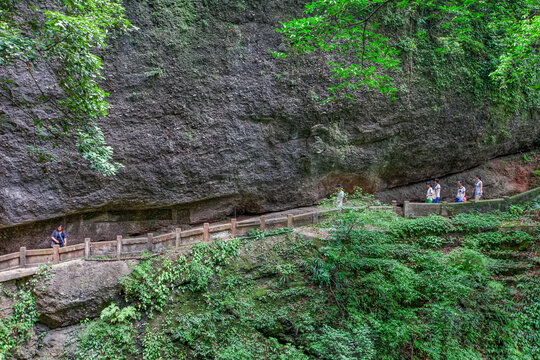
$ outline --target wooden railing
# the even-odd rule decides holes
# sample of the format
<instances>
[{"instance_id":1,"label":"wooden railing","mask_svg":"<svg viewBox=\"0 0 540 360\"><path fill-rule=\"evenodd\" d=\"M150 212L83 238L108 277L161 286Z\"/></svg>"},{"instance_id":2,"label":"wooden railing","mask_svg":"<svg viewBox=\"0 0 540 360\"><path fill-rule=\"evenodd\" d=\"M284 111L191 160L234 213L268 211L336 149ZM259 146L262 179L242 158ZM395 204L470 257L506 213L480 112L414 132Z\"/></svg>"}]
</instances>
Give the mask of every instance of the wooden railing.
<instances>
[{"instance_id":1,"label":"wooden railing","mask_svg":"<svg viewBox=\"0 0 540 360\"><path fill-rule=\"evenodd\" d=\"M280 217L270 217L262 216L240 221L232 218L229 223L220 223L212 225L205 222L202 227L185 230L177 227L174 232L154 236L151 232L144 237L128 238L118 235L115 240L107 241L92 242L90 238L85 238L84 243L62 247L56 245L52 248L31 250L21 247L19 252L0 256L0 282L34 274L40 264L54 264L79 259L87 259L103 257L121 259L140 254L145 251L150 252L170 247L185 248L199 242L206 242L216 239L226 239L246 235L249 230L256 229L264 231L287 227L290 228L317 223L329 214L340 210L337 209L322 209L315 211L311 211L294 215L290 214ZM377 208L396 211L395 202L393 206L378 206ZM9 270L28 269L29 271L12 272L12 274L6 274Z\"/></svg>"}]
</instances>

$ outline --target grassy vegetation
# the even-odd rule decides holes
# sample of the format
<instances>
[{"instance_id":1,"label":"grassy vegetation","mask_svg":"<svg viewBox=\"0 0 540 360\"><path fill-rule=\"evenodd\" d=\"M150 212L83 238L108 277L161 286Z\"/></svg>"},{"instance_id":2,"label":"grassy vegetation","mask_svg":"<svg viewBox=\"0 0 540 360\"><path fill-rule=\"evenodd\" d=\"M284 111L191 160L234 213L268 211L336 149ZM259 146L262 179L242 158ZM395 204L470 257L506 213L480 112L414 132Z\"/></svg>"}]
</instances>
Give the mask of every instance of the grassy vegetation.
<instances>
[{"instance_id":1,"label":"grassy vegetation","mask_svg":"<svg viewBox=\"0 0 540 360\"><path fill-rule=\"evenodd\" d=\"M540 281L538 277L538 235L517 231L497 231L499 225L512 219L533 221L539 203L534 203L515 211L499 214L463 214L451 219L434 216L416 219L399 218L389 211L361 209L345 211L329 219L322 227L330 230L328 238L315 240L289 234L267 237L259 233L255 237L196 245L188 256L170 255L142 262L123 282L126 303L121 306L113 304L105 310L100 319L84 324L78 338L79 348L75 358L126 359L135 358L152 359L517 359L536 359L540 357Z\"/></svg>"},{"instance_id":2,"label":"grassy vegetation","mask_svg":"<svg viewBox=\"0 0 540 360\"><path fill-rule=\"evenodd\" d=\"M66 358L83 359L332 359L540 359L540 326L539 233L502 227L509 222L535 224L540 204L536 202L504 213L484 214L461 214L451 219L435 216L405 220L386 210L371 210L363 206L334 215L320 226L330 234L324 238L308 238L293 234L253 232L250 237L195 245L188 256L173 252L143 261L122 281L125 301L109 304L98 319L83 321L77 336L74 353L66 354ZM13 314L0 322L1 358L9 358L32 334L32 327L37 317L30 287L18 292ZM358 195L353 201L359 205L373 200Z\"/></svg>"}]
</instances>

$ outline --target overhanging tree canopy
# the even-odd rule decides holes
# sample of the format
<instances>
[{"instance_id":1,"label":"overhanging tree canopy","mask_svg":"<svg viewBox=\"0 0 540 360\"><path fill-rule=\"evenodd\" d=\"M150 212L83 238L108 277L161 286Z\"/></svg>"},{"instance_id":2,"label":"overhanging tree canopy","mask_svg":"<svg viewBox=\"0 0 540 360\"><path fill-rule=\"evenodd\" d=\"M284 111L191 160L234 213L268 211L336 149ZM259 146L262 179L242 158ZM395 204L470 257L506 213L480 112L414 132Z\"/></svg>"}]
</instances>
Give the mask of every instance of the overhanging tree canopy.
<instances>
[{"instance_id":1,"label":"overhanging tree canopy","mask_svg":"<svg viewBox=\"0 0 540 360\"><path fill-rule=\"evenodd\" d=\"M351 98L357 89L366 88L387 95L392 98L396 95L397 85L393 74L402 70L404 53L413 53L431 37L431 41L437 43L436 54L455 54L483 58L482 68L489 68L487 74L503 90L511 88L526 92L525 98L533 91L537 96L540 86L539 69L540 63L540 6L537 0L467 0L445 1L413 0L318 0L305 5L305 17L284 22L277 31L282 34L289 48L282 52L271 51L276 58L283 58L293 54L302 54L316 52L325 53L330 59L328 63L335 84L330 89L329 101L342 97Z\"/></svg>"}]
</instances>

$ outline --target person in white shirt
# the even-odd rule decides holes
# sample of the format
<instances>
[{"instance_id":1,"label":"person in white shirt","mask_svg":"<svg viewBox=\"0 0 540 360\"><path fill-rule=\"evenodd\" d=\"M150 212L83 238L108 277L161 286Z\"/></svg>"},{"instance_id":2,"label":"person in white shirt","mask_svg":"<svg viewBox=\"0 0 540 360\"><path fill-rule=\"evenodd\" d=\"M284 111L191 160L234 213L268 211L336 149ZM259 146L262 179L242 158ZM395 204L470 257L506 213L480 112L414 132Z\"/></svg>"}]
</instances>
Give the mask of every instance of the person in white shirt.
<instances>
[{"instance_id":1,"label":"person in white shirt","mask_svg":"<svg viewBox=\"0 0 540 360\"><path fill-rule=\"evenodd\" d=\"M456 197L455 202L465 202L466 200L466 189L463 185L461 181L458 181L458 189Z\"/></svg>"},{"instance_id":2,"label":"person in white shirt","mask_svg":"<svg viewBox=\"0 0 540 360\"><path fill-rule=\"evenodd\" d=\"M481 197L483 194L483 183L480 175L476 175L475 177L474 190L474 197L475 201L479 201Z\"/></svg>"},{"instance_id":3,"label":"person in white shirt","mask_svg":"<svg viewBox=\"0 0 540 360\"><path fill-rule=\"evenodd\" d=\"M435 193L431 183L429 182L426 183L427 191L425 203L432 203L435 198Z\"/></svg>"},{"instance_id":4,"label":"person in white shirt","mask_svg":"<svg viewBox=\"0 0 540 360\"><path fill-rule=\"evenodd\" d=\"M440 202L441 186L437 177L434 181L435 187L434 185L435 198L433 202L434 203L438 203Z\"/></svg>"},{"instance_id":5,"label":"person in white shirt","mask_svg":"<svg viewBox=\"0 0 540 360\"><path fill-rule=\"evenodd\" d=\"M335 203L336 207L341 208L343 207L344 193L342 184L338 184L337 187L338 190L336 199Z\"/></svg>"}]
</instances>

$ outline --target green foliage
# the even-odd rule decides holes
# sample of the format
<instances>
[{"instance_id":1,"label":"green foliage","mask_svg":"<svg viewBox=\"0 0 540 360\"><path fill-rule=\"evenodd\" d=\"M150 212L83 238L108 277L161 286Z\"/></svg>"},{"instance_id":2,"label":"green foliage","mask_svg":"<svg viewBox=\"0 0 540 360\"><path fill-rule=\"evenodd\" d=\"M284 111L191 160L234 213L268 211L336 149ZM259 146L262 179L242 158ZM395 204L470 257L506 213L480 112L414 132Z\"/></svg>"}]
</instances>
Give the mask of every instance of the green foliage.
<instances>
[{"instance_id":1,"label":"green foliage","mask_svg":"<svg viewBox=\"0 0 540 360\"><path fill-rule=\"evenodd\" d=\"M32 78L40 96L33 99L22 101L12 95L12 89L17 86L15 79L8 78L0 79L2 85L0 94L32 117L37 138L44 143L44 147L30 146L28 152L40 161L51 161L56 157L48 150L62 145L70 137L75 138L75 146L81 155L88 163L90 168L105 175L115 174L122 165L112 162L112 149L106 145L103 134L97 124L98 120L106 117L109 106L105 99L108 94L98 87L98 82L102 77L102 66L100 58L92 52L96 49L104 47L107 32L114 29L125 30L130 23L124 18L124 9L119 0L57 0L54 5L37 1L33 1L25 6L16 1L3 3L0 7L0 66L15 66L24 65L27 75ZM53 95L35 76L37 69L44 63L50 65L61 91L61 96ZM30 109L42 107L47 116L36 116Z\"/></svg>"},{"instance_id":2,"label":"green foliage","mask_svg":"<svg viewBox=\"0 0 540 360\"><path fill-rule=\"evenodd\" d=\"M517 307L520 309L513 314L513 330L517 335L511 339L515 342L512 355L514 359L531 360L540 358L540 281L537 276L536 278L526 278L518 285L519 291L517 295Z\"/></svg>"},{"instance_id":3,"label":"green foliage","mask_svg":"<svg viewBox=\"0 0 540 360\"><path fill-rule=\"evenodd\" d=\"M416 69L426 74L434 90L463 89L479 97L483 97L488 93L498 102L514 103L518 101L531 104L538 104L539 98L538 72L539 56L536 49L540 40L540 19L537 2L533 0L509 1L435 1L411 0L397 2L382 0L339 0L335 1L317 0L305 4L305 16L282 23L278 30L289 47L285 52L271 51L274 57L282 59L293 53L300 54L317 52L325 54L335 84L329 88L330 94L327 100L334 100L340 97L353 99L356 90L363 88L376 91L394 98L399 88L411 86L411 72ZM456 83L456 77L462 77L464 81ZM494 86L488 82L490 78L494 81ZM396 84L396 78L400 79L401 84Z\"/></svg>"},{"instance_id":4,"label":"green foliage","mask_svg":"<svg viewBox=\"0 0 540 360\"><path fill-rule=\"evenodd\" d=\"M454 231L459 232L467 233L483 231L496 229L499 225L500 221L496 215L492 214L482 214L472 212L474 213L465 213L459 214L453 217L452 222L454 226Z\"/></svg>"},{"instance_id":5,"label":"green foliage","mask_svg":"<svg viewBox=\"0 0 540 360\"><path fill-rule=\"evenodd\" d=\"M524 250L529 248L535 241L534 237L522 231L509 231L507 232L487 232L478 234L470 235L465 238L464 246L480 251L486 251L498 249L503 250Z\"/></svg>"},{"instance_id":6,"label":"green foliage","mask_svg":"<svg viewBox=\"0 0 540 360\"><path fill-rule=\"evenodd\" d=\"M448 241L444 238L439 236L431 235L427 235L414 240L418 245L423 247L426 248L440 248L444 246L447 242Z\"/></svg>"},{"instance_id":7,"label":"green foliage","mask_svg":"<svg viewBox=\"0 0 540 360\"><path fill-rule=\"evenodd\" d=\"M33 327L39 315L36 309L36 304L30 288L22 286L13 296L14 302L12 310L12 314L0 319L0 359L2 360L11 358L11 356L21 345L30 340L33 334Z\"/></svg>"},{"instance_id":8,"label":"green foliage","mask_svg":"<svg viewBox=\"0 0 540 360\"><path fill-rule=\"evenodd\" d=\"M111 360L116 359L121 360L126 359L130 359L136 354L135 339L135 329L132 325L132 321L138 316L135 308L130 306L120 309L117 305L113 303L103 310L98 320L82 322L82 328L77 337L77 342L78 348L74 356L74 360L95 359Z\"/></svg>"},{"instance_id":9,"label":"green foliage","mask_svg":"<svg viewBox=\"0 0 540 360\"><path fill-rule=\"evenodd\" d=\"M171 292L170 284L171 280L175 278L174 269L171 261L166 260L161 263L159 267L156 267L155 260L146 260L137 265L129 276L122 279L126 299L135 301L136 305L139 310L148 310L151 314L153 310L162 310Z\"/></svg>"},{"instance_id":10,"label":"green foliage","mask_svg":"<svg viewBox=\"0 0 540 360\"><path fill-rule=\"evenodd\" d=\"M444 217L436 215L431 215L427 217L414 219L404 219L390 225L387 232L397 238L405 238L418 237L428 235L439 235L446 234L451 228L451 221Z\"/></svg>"},{"instance_id":11,"label":"green foliage","mask_svg":"<svg viewBox=\"0 0 540 360\"><path fill-rule=\"evenodd\" d=\"M370 338L371 334L366 326L356 328L351 331L346 331L341 329L337 329L324 325L320 332L311 337L312 342L309 346L308 350L314 354L317 359L328 360L340 359L343 360L368 360L374 358L375 352L372 341Z\"/></svg>"},{"instance_id":12,"label":"green foliage","mask_svg":"<svg viewBox=\"0 0 540 360\"><path fill-rule=\"evenodd\" d=\"M202 243L195 244L191 251L191 260L181 256L177 261L166 260L146 260L137 265L129 276L122 279L126 300L136 302L138 310L148 311L151 317L154 311L162 312L175 287L180 283L188 284L185 289L195 292L202 291L206 289L212 277L219 273L221 267L228 264L235 255L241 240L234 239L230 241L216 240L210 244ZM156 266L158 261L160 266Z\"/></svg>"},{"instance_id":13,"label":"green foliage","mask_svg":"<svg viewBox=\"0 0 540 360\"><path fill-rule=\"evenodd\" d=\"M174 345L170 337L163 331L156 331L156 329L147 328L143 340L143 360L163 360L177 358L177 354L175 352Z\"/></svg>"},{"instance_id":14,"label":"green foliage","mask_svg":"<svg viewBox=\"0 0 540 360\"><path fill-rule=\"evenodd\" d=\"M361 205L356 209L348 209L324 223L329 237L314 240L288 234L270 237L256 235L248 239L197 244L188 255L177 260L158 258L140 264L124 282L128 302L134 304L127 317L118 316L118 308L107 309L96 323L104 333L114 324L127 324L134 316L141 320L136 336L143 359L288 359L292 360L331 359L535 359L540 347L538 336L538 283L531 271L540 265L534 256L520 252L525 244L534 244L535 237L522 232L479 232L487 226L498 226L502 214L475 214L448 219L434 216L418 219L401 219ZM127 332L121 337L114 333L109 337L116 343L108 346L122 356L133 342L133 333ZM98 356L112 356L108 349L95 348ZM103 339L102 333L96 332L94 338Z\"/></svg>"},{"instance_id":15,"label":"green foliage","mask_svg":"<svg viewBox=\"0 0 540 360\"><path fill-rule=\"evenodd\" d=\"M33 328L39 317L33 292L38 282L49 277L49 267L39 267L38 271L33 277L18 288L16 292L12 294L4 291L5 295L9 295L13 301L12 312L8 315L3 313L0 319L0 360L10 359L24 343L28 342L34 335ZM4 290L0 288L0 291Z\"/></svg>"}]
</instances>

